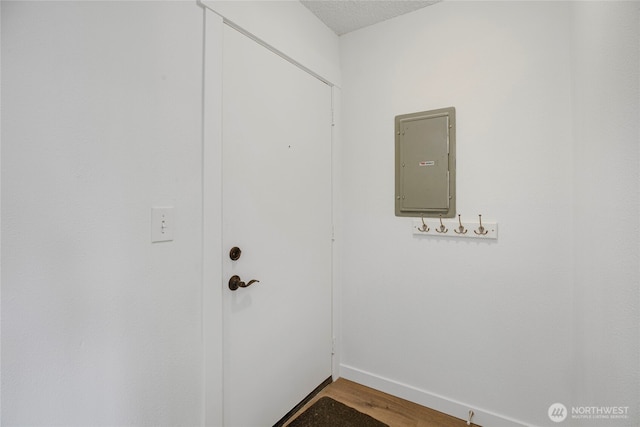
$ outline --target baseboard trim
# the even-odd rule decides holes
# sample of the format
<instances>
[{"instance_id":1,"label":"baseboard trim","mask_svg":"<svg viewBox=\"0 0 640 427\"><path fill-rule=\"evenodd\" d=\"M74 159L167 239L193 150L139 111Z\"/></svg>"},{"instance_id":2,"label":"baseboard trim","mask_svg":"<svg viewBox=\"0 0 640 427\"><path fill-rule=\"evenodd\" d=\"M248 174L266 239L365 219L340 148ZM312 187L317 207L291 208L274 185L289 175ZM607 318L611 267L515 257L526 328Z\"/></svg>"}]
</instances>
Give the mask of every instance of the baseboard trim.
<instances>
[{"instance_id":1,"label":"baseboard trim","mask_svg":"<svg viewBox=\"0 0 640 427\"><path fill-rule=\"evenodd\" d=\"M472 422L481 426L502 427L527 427L529 424L468 404L451 399L405 384L364 371L341 363L340 368L340 376L344 378L358 383L421 405L466 421L470 408L474 413Z\"/></svg>"}]
</instances>

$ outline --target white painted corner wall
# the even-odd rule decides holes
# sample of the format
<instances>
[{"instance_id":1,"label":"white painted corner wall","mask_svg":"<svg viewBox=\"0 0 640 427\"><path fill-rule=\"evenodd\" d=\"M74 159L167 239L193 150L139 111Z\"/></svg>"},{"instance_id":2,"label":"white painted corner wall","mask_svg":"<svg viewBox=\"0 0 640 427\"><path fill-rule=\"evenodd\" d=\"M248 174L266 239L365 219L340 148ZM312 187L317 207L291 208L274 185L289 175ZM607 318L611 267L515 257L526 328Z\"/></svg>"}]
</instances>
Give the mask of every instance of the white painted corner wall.
<instances>
[{"instance_id":1,"label":"white painted corner wall","mask_svg":"<svg viewBox=\"0 0 640 427\"><path fill-rule=\"evenodd\" d=\"M445 2L342 36L341 43L343 139L343 192L342 325L341 375L466 419L471 408L479 425L555 425L546 414L551 404L629 406L629 418L610 425L631 426L640 423L638 362L639 312L638 194L639 35L638 2ZM461 218L478 216L501 223L497 242L415 238L411 232L411 219L394 217L393 116L455 105L457 114L457 204ZM609 221L618 224L611 235L594 234L593 227ZM570 420L572 426L593 425L593 420Z\"/></svg>"},{"instance_id":2,"label":"white painted corner wall","mask_svg":"<svg viewBox=\"0 0 640 427\"><path fill-rule=\"evenodd\" d=\"M203 352L202 335L202 217L201 194L203 10L194 2L2 2L2 135L2 425L202 425ZM173 206L175 210L175 234L173 242L151 243L151 206Z\"/></svg>"},{"instance_id":3,"label":"white painted corner wall","mask_svg":"<svg viewBox=\"0 0 640 427\"><path fill-rule=\"evenodd\" d=\"M573 149L574 171L574 246L575 266L574 289L573 374L572 383L574 390L573 403L585 404L629 406L630 419L613 425L640 426L640 267L640 106L640 1L630 2L573 2L573 98L574 144ZM593 230L595 224L606 224L606 234L596 237L586 230Z\"/></svg>"}]
</instances>

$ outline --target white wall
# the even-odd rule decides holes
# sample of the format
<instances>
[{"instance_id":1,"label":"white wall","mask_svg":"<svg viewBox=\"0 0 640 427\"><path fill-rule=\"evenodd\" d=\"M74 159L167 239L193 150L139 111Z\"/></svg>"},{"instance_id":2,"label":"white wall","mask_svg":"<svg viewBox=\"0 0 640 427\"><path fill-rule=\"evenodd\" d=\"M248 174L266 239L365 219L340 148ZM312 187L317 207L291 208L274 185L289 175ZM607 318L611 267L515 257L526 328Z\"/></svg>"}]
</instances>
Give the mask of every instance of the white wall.
<instances>
[{"instance_id":1,"label":"white wall","mask_svg":"<svg viewBox=\"0 0 640 427\"><path fill-rule=\"evenodd\" d=\"M640 364L639 341L640 312L639 308L640 258L639 242L640 230L639 194L640 188L639 164L640 106L640 2L575 2L574 7L573 57L574 65L574 121L575 125L574 160L575 268L574 299L575 303L574 360L575 364L574 403L581 405L591 404L629 406L635 418L626 425L640 425ZM594 234L599 229L607 232Z\"/></svg>"},{"instance_id":2,"label":"white wall","mask_svg":"<svg viewBox=\"0 0 640 427\"><path fill-rule=\"evenodd\" d=\"M202 422L201 232L202 23L204 11L194 2L2 2L2 423L8 425L196 425ZM150 208L155 205L176 207L175 241L150 244Z\"/></svg>"},{"instance_id":3,"label":"white wall","mask_svg":"<svg viewBox=\"0 0 640 427\"><path fill-rule=\"evenodd\" d=\"M576 21L585 26L572 31L574 10L570 2L445 2L342 36L344 221L342 374L435 407L465 419L469 408L476 412L475 421L483 425L550 425L547 410L553 402L580 405L635 405L638 400L638 279L638 135L637 126L638 26L637 3L625 3L630 18L623 30L597 20L598 14ZM411 235L411 219L394 217L394 115L451 106L457 108L457 204L461 218L495 220L500 224L498 242L416 238ZM573 84L576 70L623 39L627 42L610 53L617 62L602 87L603 74L588 75ZM599 147L613 144L619 151L605 155L606 170L580 164L581 130L574 132L573 119L578 125L589 121L597 133L590 136L585 155L595 162ZM609 102L579 111L581 98L572 92L592 85L596 98L614 90ZM622 217L631 228L604 238L604 247L590 227L602 228ZM607 117L621 108L625 113L614 121L625 128L615 131L610 142L609 125L595 120L605 107ZM601 195L620 182L593 214L592 191L594 182ZM612 35L601 48L589 45L603 34ZM602 74L607 68L607 58L593 59ZM579 43L584 51L572 59L573 43ZM604 366L614 366L615 375L606 378ZM599 392L576 393L581 384ZM601 296L607 295L607 308L596 306ZM639 414L636 410L627 425L637 424ZM597 32L583 40L597 22ZM602 273L598 278L589 277L594 269ZM596 342L589 342L590 333L598 334ZM576 324L584 335L576 340ZM617 11L614 22L626 13ZM587 286L581 287L583 270ZM608 328L622 328L619 335ZM625 72L621 81L616 71ZM625 159L620 167L615 160Z\"/></svg>"}]
</instances>

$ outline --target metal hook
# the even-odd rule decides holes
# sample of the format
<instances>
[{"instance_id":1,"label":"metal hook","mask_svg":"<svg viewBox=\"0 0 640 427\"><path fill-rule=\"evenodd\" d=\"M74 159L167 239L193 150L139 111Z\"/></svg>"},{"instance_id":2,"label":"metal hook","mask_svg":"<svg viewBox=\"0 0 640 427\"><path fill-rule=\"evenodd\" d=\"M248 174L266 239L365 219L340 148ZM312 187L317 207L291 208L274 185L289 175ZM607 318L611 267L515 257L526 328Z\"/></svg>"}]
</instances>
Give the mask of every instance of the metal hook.
<instances>
[{"instance_id":1,"label":"metal hook","mask_svg":"<svg viewBox=\"0 0 640 427\"><path fill-rule=\"evenodd\" d=\"M448 228L445 228L444 224L442 222L442 215L440 215L440 227L436 228L436 231L439 233L446 233L448 232Z\"/></svg>"},{"instance_id":2,"label":"metal hook","mask_svg":"<svg viewBox=\"0 0 640 427\"><path fill-rule=\"evenodd\" d=\"M479 222L480 224L478 229L473 231L475 232L474 233L478 235L486 235L488 232L488 230L487 230L483 227L481 219L481 215L479 213Z\"/></svg>"},{"instance_id":3,"label":"metal hook","mask_svg":"<svg viewBox=\"0 0 640 427\"><path fill-rule=\"evenodd\" d=\"M422 223L423 225L421 227L417 227L419 231L424 232L428 232L430 229L427 225L424 220L424 216L421 217Z\"/></svg>"},{"instance_id":4,"label":"metal hook","mask_svg":"<svg viewBox=\"0 0 640 427\"><path fill-rule=\"evenodd\" d=\"M460 213L458 216L459 222L459 227L456 229L453 230L458 234L466 234L468 230L462 225L460 217L461 217Z\"/></svg>"}]
</instances>

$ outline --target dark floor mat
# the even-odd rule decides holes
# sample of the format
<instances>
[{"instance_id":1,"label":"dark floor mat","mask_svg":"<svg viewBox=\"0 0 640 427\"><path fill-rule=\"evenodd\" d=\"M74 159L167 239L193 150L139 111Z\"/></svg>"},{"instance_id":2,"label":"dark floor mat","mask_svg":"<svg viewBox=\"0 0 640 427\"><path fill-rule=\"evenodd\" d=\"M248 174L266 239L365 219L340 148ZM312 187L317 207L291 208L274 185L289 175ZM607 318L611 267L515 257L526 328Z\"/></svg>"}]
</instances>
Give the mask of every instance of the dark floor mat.
<instances>
[{"instance_id":1,"label":"dark floor mat","mask_svg":"<svg viewBox=\"0 0 640 427\"><path fill-rule=\"evenodd\" d=\"M328 397L322 397L298 417L289 424L289 427L389 427L389 426L371 417Z\"/></svg>"}]
</instances>

